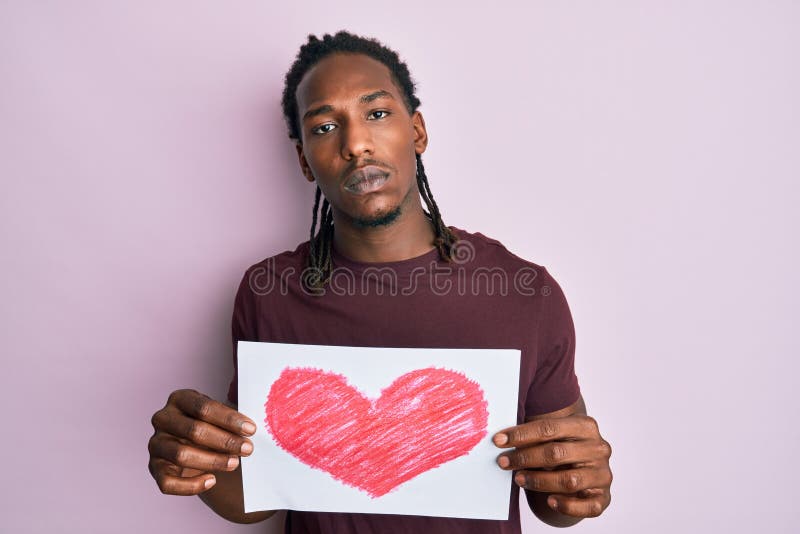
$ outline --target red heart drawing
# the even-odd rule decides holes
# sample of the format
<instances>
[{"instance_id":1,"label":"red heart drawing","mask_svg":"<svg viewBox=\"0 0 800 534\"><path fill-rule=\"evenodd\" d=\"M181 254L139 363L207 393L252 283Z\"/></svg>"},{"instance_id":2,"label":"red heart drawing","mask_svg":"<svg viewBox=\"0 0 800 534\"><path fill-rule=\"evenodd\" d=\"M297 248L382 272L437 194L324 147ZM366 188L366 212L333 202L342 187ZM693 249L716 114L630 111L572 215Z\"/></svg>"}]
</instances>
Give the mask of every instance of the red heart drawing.
<instances>
[{"instance_id":1,"label":"red heart drawing","mask_svg":"<svg viewBox=\"0 0 800 534\"><path fill-rule=\"evenodd\" d=\"M379 497L420 474L469 453L485 436L488 417L487 403L479 385L462 374L451 370L434 368L419 369L400 376L375 399L370 400L348 383L344 376L314 368L285 368L271 387L265 405L267 428L280 447L309 466L325 471L341 482L364 491L373 498Z\"/></svg>"}]
</instances>

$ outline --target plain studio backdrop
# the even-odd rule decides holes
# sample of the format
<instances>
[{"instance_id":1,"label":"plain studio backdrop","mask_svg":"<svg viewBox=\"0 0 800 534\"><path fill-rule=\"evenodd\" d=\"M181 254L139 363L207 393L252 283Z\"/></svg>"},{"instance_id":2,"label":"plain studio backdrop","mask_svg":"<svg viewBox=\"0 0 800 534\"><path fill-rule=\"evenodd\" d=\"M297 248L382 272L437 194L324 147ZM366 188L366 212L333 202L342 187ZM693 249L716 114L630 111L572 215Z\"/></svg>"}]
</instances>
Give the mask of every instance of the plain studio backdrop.
<instances>
[{"instance_id":1,"label":"plain studio backdrop","mask_svg":"<svg viewBox=\"0 0 800 534\"><path fill-rule=\"evenodd\" d=\"M192 387L222 399L231 375L229 324L234 293L246 266L307 240L314 188L302 178L278 105L284 74L307 35L346 29L379 38L400 52L416 78L431 141L424 162L446 223L497 238L514 253L548 267L567 293L577 329L577 372L589 409L613 447L613 504L601 518L581 522L574 533L797 532L790 513L796 500L798 433L796 409L798 261L800 3L792 1L653 1L495 2L481 7L425 1L383 6L370 2L4 2L0 3L0 138L2 290L3 513L0 530L15 533L266 532L277 523L240 527L218 518L196 498L161 496L146 469L150 418L174 388ZM524 511L525 533L549 530Z\"/></svg>"}]
</instances>

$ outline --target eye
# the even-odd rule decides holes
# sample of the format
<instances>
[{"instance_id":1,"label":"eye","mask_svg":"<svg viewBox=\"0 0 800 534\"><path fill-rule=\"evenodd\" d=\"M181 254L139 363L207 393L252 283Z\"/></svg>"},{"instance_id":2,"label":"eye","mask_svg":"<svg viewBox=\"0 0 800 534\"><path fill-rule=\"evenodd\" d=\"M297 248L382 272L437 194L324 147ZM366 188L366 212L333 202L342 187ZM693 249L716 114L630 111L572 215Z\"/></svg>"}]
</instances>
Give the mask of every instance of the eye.
<instances>
[{"instance_id":1,"label":"eye","mask_svg":"<svg viewBox=\"0 0 800 534\"><path fill-rule=\"evenodd\" d=\"M368 116L370 120L376 120L384 118L391 114L389 113L391 112L384 110L376 110L371 112Z\"/></svg>"},{"instance_id":2,"label":"eye","mask_svg":"<svg viewBox=\"0 0 800 534\"><path fill-rule=\"evenodd\" d=\"M321 135L329 132L336 128L335 124L330 123L326 123L312 129L311 132L316 135Z\"/></svg>"}]
</instances>

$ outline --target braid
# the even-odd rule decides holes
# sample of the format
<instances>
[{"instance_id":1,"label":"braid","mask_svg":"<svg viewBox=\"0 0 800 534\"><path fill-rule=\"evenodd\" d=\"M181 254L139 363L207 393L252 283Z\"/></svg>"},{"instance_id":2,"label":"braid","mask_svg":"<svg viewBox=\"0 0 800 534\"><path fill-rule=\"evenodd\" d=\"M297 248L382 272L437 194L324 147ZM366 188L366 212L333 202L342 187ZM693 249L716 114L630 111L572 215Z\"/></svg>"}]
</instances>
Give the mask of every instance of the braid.
<instances>
[{"instance_id":1,"label":"braid","mask_svg":"<svg viewBox=\"0 0 800 534\"><path fill-rule=\"evenodd\" d=\"M416 175L418 187L420 194L428 208L428 217L433 221L435 236L434 243L438 250L440 258L445 261L450 262L453 246L458 239L444 223L441 217L440 211L433 197L424 168L420 154L416 154L416 160L417 168Z\"/></svg>"},{"instance_id":2,"label":"braid","mask_svg":"<svg viewBox=\"0 0 800 534\"><path fill-rule=\"evenodd\" d=\"M312 214L312 224L310 232L310 238L309 242L310 246L310 256L313 258L316 254L316 245L315 232L317 221L317 216L319 208L319 203L321 195L321 191L319 187L316 187L314 204Z\"/></svg>"},{"instance_id":3,"label":"braid","mask_svg":"<svg viewBox=\"0 0 800 534\"><path fill-rule=\"evenodd\" d=\"M332 268L331 250L333 233L333 221L332 210L327 199L323 199L320 216L320 230L315 234L321 195L321 189L316 187L309 244L309 256L306 273L303 277L303 282L308 290L312 292L318 292L329 280Z\"/></svg>"},{"instance_id":4,"label":"braid","mask_svg":"<svg viewBox=\"0 0 800 534\"><path fill-rule=\"evenodd\" d=\"M320 231L320 244L321 252L319 258L318 268L320 268L322 276L321 284L323 285L329 280L332 263L331 251L334 231L332 209L326 198L323 203L322 212L323 216Z\"/></svg>"}]
</instances>

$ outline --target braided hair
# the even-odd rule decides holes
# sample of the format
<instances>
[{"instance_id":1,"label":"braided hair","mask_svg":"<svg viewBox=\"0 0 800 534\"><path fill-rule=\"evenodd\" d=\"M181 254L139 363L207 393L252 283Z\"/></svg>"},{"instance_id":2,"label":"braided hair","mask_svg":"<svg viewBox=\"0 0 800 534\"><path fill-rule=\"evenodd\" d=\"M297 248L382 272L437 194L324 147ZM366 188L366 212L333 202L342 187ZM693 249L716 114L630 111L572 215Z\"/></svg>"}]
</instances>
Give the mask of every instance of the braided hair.
<instances>
[{"instance_id":1,"label":"braided hair","mask_svg":"<svg viewBox=\"0 0 800 534\"><path fill-rule=\"evenodd\" d=\"M356 53L366 55L382 63L389 69L393 82L401 90L406 108L411 115L421 104L415 93L415 87L406 64L400 60L398 54L375 39L361 37L345 31L339 31L335 35L325 34L322 39L310 34L306 43L302 45L294 62L286 75L282 99L282 108L290 139L300 141L300 129L296 96L296 90L302 79L309 70L323 59L334 53ZM313 208L308 262L304 275L304 282L309 289L318 293L330 278L332 268L331 251L333 240L333 215L330 203L322 197L321 190L317 185ZM416 154L416 176L419 193L427 207L425 214L432 222L435 234L434 243L442 260L450 262L457 237L443 222L426 176L421 156ZM318 221L320 226L317 232Z\"/></svg>"}]
</instances>

